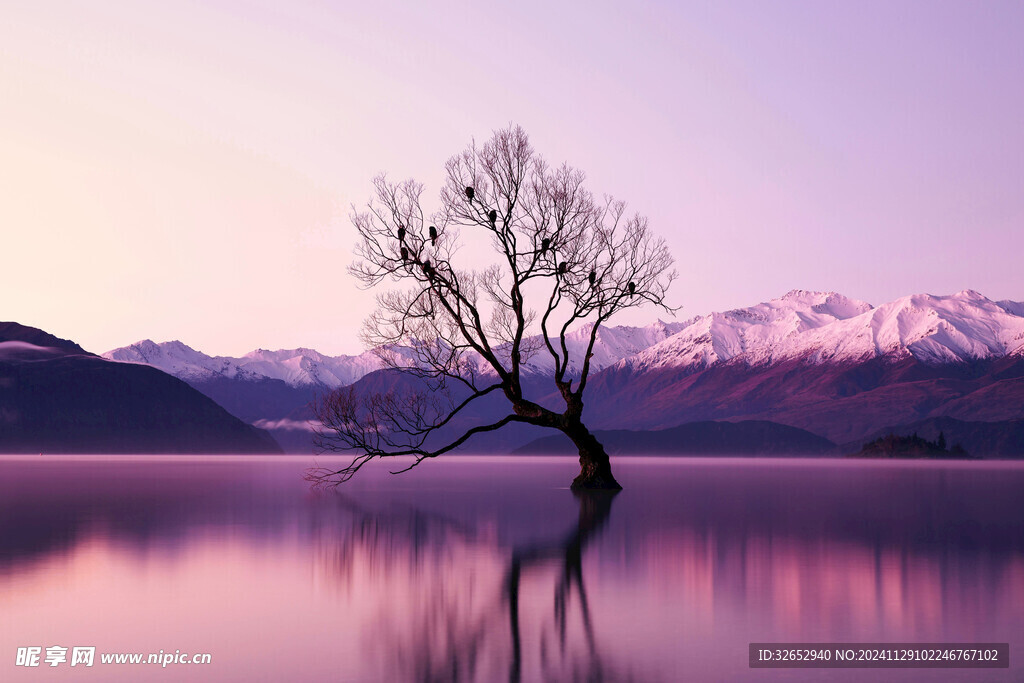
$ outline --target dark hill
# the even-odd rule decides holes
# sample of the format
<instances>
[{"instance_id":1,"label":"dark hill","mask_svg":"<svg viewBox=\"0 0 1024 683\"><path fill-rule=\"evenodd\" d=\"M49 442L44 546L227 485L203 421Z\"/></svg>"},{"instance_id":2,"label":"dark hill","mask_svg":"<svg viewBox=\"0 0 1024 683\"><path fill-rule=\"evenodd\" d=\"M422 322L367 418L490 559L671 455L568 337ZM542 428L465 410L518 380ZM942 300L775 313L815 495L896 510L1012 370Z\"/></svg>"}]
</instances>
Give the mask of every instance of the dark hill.
<instances>
[{"instance_id":1,"label":"dark hill","mask_svg":"<svg viewBox=\"0 0 1024 683\"><path fill-rule=\"evenodd\" d=\"M941 433L949 445L959 444L972 456L984 458L1024 458L1024 420L1009 420L988 422L959 420L947 417L938 417L906 424L886 427L869 436L867 440L873 440L891 434L904 437L916 434L925 439L937 440ZM846 452L854 452L861 448L863 442L845 443L842 450Z\"/></svg>"},{"instance_id":2,"label":"dark hill","mask_svg":"<svg viewBox=\"0 0 1024 683\"><path fill-rule=\"evenodd\" d=\"M751 421L729 422L704 421L685 424L668 429L651 431L599 430L594 433L610 454L627 455L737 455L782 456L788 455L817 456L832 454L835 449L835 444L808 431L767 421ZM515 450L515 454L576 454L576 449L565 435L556 434L538 439Z\"/></svg>"},{"instance_id":3,"label":"dark hill","mask_svg":"<svg viewBox=\"0 0 1024 683\"><path fill-rule=\"evenodd\" d=\"M910 436L899 436L891 433L865 444L859 451L848 456L858 458L906 458L939 459L962 459L970 457L966 451L958 444L951 449L947 449L944 437L940 437L938 441L930 441L921 437L916 433Z\"/></svg>"},{"instance_id":4,"label":"dark hill","mask_svg":"<svg viewBox=\"0 0 1024 683\"><path fill-rule=\"evenodd\" d=\"M0 343L13 341L18 342L24 342L35 346L53 348L68 354L75 354L90 355L77 344L69 340L59 338L44 331L33 327L25 326L15 322L0 322Z\"/></svg>"},{"instance_id":5,"label":"dark hill","mask_svg":"<svg viewBox=\"0 0 1024 683\"><path fill-rule=\"evenodd\" d=\"M589 383L586 415L590 420L617 427L640 430L662 429L677 424L706 420L766 420L802 428L839 443L859 442L857 448L870 436L887 425L906 425L931 418L948 417L966 421L1024 420L1024 357L1018 356L936 366L927 365L912 358L877 357L864 362L812 363L796 358L769 365L749 366L740 362L719 363L703 369L658 368L640 373L627 366L614 366L595 375Z\"/></svg>"},{"instance_id":6,"label":"dark hill","mask_svg":"<svg viewBox=\"0 0 1024 683\"><path fill-rule=\"evenodd\" d=\"M18 353L0 354L0 453L280 453L280 448L270 435L233 417L213 401L177 379L154 368L142 365L112 362L86 352L75 343L59 339L40 330L6 322L0 328L0 345L14 348Z\"/></svg>"},{"instance_id":7,"label":"dark hill","mask_svg":"<svg viewBox=\"0 0 1024 683\"><path fill-rule=\"evenodd\" d=\"M316 390L311 387L294 387L279 379L239 380L218 376L212 378L189 381L191 386L210 398L233 415L250 424L262 420L277 420L286 418L292 413L306 407L316 397Z\"/></svg>"}]
</instances>

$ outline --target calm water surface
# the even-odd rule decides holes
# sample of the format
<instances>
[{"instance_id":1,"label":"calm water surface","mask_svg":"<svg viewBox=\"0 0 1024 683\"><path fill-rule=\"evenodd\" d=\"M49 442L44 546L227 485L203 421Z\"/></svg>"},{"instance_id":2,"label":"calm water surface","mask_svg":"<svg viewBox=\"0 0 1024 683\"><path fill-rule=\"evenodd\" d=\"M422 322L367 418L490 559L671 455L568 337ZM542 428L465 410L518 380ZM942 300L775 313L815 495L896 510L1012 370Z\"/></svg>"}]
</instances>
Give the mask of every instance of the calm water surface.
<instances>
[{"instance_id":1,"label":"calm water surface","mask_svg":"<svg viewBox=\"0 0 1024 683\"><path fill-rule=\"evenodd\" d=\"M306 458L118 458L0 457L0 680L259 681L338 680L696 680L1024 680L1024 467L1017 464L714 459L619 459L614 465L625 490L617 496L576 498L565 487L575 473L572 458L447 458L395 478L378 468L333 492L312 492L301 478ZM1011 642L1011 670L940 671L752 670L747 668L747 644L752 641ZM98 652L210 652L211 665L104 665L27 669L14 666L16 649L27 645L95 645Z\"/></svg>"}]
</instances>

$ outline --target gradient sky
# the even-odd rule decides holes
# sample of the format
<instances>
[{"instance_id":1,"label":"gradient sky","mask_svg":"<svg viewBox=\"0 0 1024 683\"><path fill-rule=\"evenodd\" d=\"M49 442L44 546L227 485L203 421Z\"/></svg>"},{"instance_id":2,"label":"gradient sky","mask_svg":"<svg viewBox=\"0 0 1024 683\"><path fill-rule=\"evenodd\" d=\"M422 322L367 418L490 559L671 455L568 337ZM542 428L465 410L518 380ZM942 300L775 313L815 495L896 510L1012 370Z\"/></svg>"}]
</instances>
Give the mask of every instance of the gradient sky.
<instances>
[{"instance_id":1,"label":"gradient sky","mask_svg":"<svg viewBox=\"0 0 1024 683\"><path fill-rule=\"evenodd\" d=\"M239 355L255 348L310 346L329 353L359 352L356 330L374 302L345 272L355 240L349 205L365 203L377 172L423 180L434 197L446 158L512 121L525 127L539 151L552 162L568 161L587 172L592 190L625 199L668 239L681 273L674 295L682 317L757 303L795 288L835 290L876 304L915 292L948 293L971 287L995 299L1024 297L1024 2L540 2L61 2L0 0L0 319L38 326L98 353L145 338L178 339L209 354ZM659 315L645 310L618 322L641 324Z\"/></svg>"}]
</instances>

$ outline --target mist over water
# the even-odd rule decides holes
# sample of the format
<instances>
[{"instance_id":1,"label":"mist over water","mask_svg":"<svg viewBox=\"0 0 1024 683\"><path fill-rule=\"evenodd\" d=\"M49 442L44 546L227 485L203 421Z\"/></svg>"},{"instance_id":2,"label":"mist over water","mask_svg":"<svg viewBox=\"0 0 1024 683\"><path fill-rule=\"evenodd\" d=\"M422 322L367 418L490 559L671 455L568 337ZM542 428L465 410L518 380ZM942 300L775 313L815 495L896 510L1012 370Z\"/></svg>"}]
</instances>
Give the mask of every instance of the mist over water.
<instances>
[{"instance_id":1,"label":"mist over water","mask_svg":"<svg viewBox=\"0 0 1024 683\"><path fill-rule=\"evenodd\" d=\"M1012 669L985 671L985 680L1019 680L1021 669L1014 662L1024 639L1024 468L1019 464L736 459L618 459L613 466L624 489L618 496L575 496L566 488L577 468L573 458L449 457L394 478L378 466L335 491L313 492L301 478L306 458L43 457L0 458L0 679L41 680L41 671L12 666L16 647L96 645L98 652L210 652L213 664L160 667L104 665L48 668L46 676L82 680L861 680L871 672L852 670L749 670L748 642L1010 642ZM885 680L978 680L977 670L915 670L873 671Z\"/></svg>"}]
</instances>

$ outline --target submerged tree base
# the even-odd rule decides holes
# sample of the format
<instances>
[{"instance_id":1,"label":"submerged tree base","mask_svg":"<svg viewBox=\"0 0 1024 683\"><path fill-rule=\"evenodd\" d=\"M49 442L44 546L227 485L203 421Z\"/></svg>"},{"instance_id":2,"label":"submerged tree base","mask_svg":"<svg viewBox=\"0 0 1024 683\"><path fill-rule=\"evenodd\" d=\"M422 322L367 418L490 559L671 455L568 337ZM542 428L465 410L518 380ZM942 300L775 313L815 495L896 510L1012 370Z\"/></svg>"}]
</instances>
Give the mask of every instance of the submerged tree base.
<instances>
[{"instance_id":1,"label":"submerged tree base","mask_svg":"<svg viewBox=\"0 0 1024 683\"><path fill-rule=\"evenodd\" d=\"M573 481L570 488L574 491L591 490L617 491L623 489L613 475L606 455L602 463L580 457L581 472Z\"/></svg>"}]
</instances>

